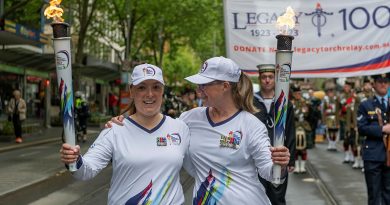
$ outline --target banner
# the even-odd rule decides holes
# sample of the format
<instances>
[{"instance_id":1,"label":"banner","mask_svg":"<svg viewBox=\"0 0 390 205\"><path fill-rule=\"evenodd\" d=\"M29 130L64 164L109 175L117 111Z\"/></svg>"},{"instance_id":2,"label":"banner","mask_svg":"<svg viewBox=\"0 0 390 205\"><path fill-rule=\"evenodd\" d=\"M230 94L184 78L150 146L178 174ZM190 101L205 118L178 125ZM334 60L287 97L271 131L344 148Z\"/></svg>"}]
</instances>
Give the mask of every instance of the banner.
<instances>
[{"instance_id":1,"label":"banner","mask_svg":"<svg viewBox=\"0 0 390 205\"><path fill-rule=\"evenodd\" d=\"M292 45L293 56L291 78L332 78L370 75L390 72L390 0L364 0L360 1L348 0L292 0L288 1L282 0L224 0L225 32L226 40L227 56L235 61L248 74L257 74L257 64L275 64L276 38L277 32L276 23L277 17L283 14L289 5L294 9L296 16L296 26L290 33L294 38Z\"/></svg>"}]
</instances>

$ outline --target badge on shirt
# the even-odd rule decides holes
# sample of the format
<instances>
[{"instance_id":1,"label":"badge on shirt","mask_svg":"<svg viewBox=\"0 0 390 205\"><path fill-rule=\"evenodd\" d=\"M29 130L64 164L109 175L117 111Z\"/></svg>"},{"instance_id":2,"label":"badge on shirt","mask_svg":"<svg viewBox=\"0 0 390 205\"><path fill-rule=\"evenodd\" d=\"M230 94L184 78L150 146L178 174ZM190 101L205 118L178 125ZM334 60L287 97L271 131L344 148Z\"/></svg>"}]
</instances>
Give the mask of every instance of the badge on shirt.
<instances>
[{"instance_id":1,"label":"badge on shirt","mask_svg":"<svg viewBox=\"0 0 390 205\"><path fill-rule=\"evenodd\" d=\"M179 133L173 133L171 134L167 134L167 137L166 137L170 145L180 145L181 143L181 137Z\"/></svg>"},{"instance_id":2,"label":"badge on shirt","mask_svg":"<svg viewBox=\"0 0 390 205\"><path fill-rule=\"evenodd\" d=\"M181 137L179 133L170 133L172 134L167 134L166 137L158 137L156 138L157 144L157 146L161 146L176 145L176 146L181 144Z\"/></svg>"},{"instance_id":3,"label":"badge on shirt","mask_svg":"<svg viewBox=\"0 0 390 205\"><path fill-rule=\"evenodd\" d=\"M242 141L242 132L240 131L230 131L228 135L229 136L226 136L222 135L220 139L220 147L223 147L235 149L239 149L241 141Z\"/></svg>"},{"instance_id":4,"label":"badge on shirt","mask_svg":"<svg viewBox=\"0 0 390 205\"><path fill-rule=\"evenodd\" d=\"M377 113L374 111L368 111L367 114L371 116L371 115L375 115Z\"/></svg>"},{"instance_id":5,"label":"badge on shirt","mask_svg":"<svg viewBox=\"0 0 390 205\"><path fill-rule=\"evenodd\" d=\"M167 139L164 137L158 137L156 138L157 142L157 146L167 146Z\"/></svg>"}]
</instances>

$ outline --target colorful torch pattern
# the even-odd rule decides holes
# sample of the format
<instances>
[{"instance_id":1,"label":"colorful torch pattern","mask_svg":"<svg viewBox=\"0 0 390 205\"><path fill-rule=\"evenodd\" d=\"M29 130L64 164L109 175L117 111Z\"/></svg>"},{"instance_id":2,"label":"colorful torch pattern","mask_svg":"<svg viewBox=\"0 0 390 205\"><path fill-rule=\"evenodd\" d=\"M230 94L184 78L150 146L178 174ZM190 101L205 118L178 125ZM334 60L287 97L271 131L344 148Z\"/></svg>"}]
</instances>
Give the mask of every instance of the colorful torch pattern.
<instances>
[{"instance_id":1,"label":"colorful torch pattern","mask_svg":"<svg viewBox=\"0 0 390 205\"><path fill-rule=\"evenodd\" d=\"M288 101L290 76L291 72L292 55L293 51L291 51L293 36L288 35L290 30L295 26L295 14L291 7L288 7L286 13L282 16L277 19L277 25L281 34L276 36L277 40L276 61L275 68L276 66L275 77L275 105L274 109L275 115L274 123L275 121L274 132L274 147L284 146L285 130L285 126L286 122ZM281 165L273 165L273 177L272 182L275 184L281 184Z\"/></svg>"},{"instance_id":2,"label":"colorful torch pattern","mask_svg":"<svg viewBox=\"0 0 390 205\"><path fill-rule=\"evenodd\" d=\"M53 27L53 40L55 56L56 68L60 99L61 99L61 111L63 119L63 123L65 142L75 147L76 140L75 139L74 110L73 98L72 75L70 44L70 39L68 30L70 25L63 23L63 19L61 18L63 11L59 6L62 0L51 0L50 5L45 9L44 13L47 18L53 18L54 22L50 25ZM76 164L76 163L69 164L69 171L77 171Z\"/></svg>"}]
</instances>

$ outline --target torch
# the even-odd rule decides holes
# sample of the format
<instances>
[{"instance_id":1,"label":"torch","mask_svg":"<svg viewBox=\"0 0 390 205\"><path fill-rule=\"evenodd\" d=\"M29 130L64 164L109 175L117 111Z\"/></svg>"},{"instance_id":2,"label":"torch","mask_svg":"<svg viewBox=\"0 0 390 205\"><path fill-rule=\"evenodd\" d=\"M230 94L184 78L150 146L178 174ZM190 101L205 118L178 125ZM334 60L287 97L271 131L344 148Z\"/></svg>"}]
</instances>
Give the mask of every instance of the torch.
<instances>
[{"instance_id":1,"label":"torch","mask_svg":"<svg viewBox=\"0 0 390 205\"><path fill-rule=\"evenodd\" d=\"M289 31L296 25L294 20L295 14L291 7L288 7L285 14L277 18L277 25L279 28L280 34L276 36L277 40L276 60L275 71L275 93L274 120L275 124L274 129L274 147L283 146L284 142L285 134L285 127L287 115L288 102L289 88L289 84L291 71L292 55L293 51L291 51L292 47L292 41L294 38L293 36L289 35ZM281 184L281 165L273 165L273 173L272 184Z\"/></svg>"},{"instance_id":2,"label":"torch","mask_svg":"<svg viewBox=\"0 0 390 205\"><path fill-rule=\"evenodd\" d=\"M61 17L64 11L59 6L62 0L51 0L50 5L45 9L44 14L47 18L53 18L53 22L51 25L53 29L53 41L56 67L58 86L60 98L61 114L62 112L65 142L75 147L75 135L74 112L73 97L72 74L70 44L70 39L68 30L69 28L69 24L62 22L64 21ZM77 171L76 164L76 163L69 164L69 171Z\"/></svg>"}]
</instances>

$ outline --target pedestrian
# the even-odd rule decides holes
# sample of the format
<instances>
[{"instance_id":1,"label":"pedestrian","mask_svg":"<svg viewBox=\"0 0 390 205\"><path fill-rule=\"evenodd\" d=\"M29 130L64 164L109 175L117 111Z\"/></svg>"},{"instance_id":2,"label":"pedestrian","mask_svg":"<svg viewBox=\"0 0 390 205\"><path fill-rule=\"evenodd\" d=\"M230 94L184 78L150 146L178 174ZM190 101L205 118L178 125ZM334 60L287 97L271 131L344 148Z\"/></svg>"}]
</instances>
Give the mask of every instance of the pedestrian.
<instances>
[{"instance_id":1,"label":"pedestrian","mask_svg":"<svg viewBox=\"0 0 390 205\"><path fill-rule=\"evenodd\" d=\"M82 136L77 135L78 137L78 141L86 142L87 138L87 122L90 115L89 111L89 107L87 102L85 98L85 94L80 91L76 91L78 92L75 92L75 114L78 126L76 126L77 131L80 132L78 131L82 132Z\"/></svg>"},{"instance_id":2,"label":"pedestrian","mask_svg":"<svg viewBox=\"0 0 390 205\"><path fill-rule=\"evenodd\" d=\"M373 87L375 92L374 96L364 101L359 105L357 119L359 133L364 136L367 136L362 146L362 156L364 163L364 173L367 187L368 197L368 205L390 204L390 155L386 155L386 151L390 153L390 143L388 143L390 134L389 113L390 109L389 104L389 97L387 93L389 86L389 73L387 74L377 75L373 76L374 80Z\"/></svg>"},{"instance_id":3,"label":"pedestrian","mask_svg":"<svg viewBox=\"0 0 390 205\"><path fill-rule=\"evenodd\" d=\"M117 110L119 99L117 95L116 95L112 92L110 92L109 95L109 114L113 116L117 115Z\"/></svg>"},{"instance_id":4,"label":"pedestrian","mask_svg":"<svg viewBox=\"0 0 390 205\"><path fill-rule=\"evenodd\" d=\"M262 64L257 66L259 70L259 75L258 79L260 87L260 91L254 94L254 100L253 104L260 110L255 115L258 119L266 125L268 131L268 135L272 146L273 145L274 131L274 120L275 114L274 110L275 102L275 64ZM289 149L290 153L290 159L288 165L288 171L291 172L294 170L295 163L295 159L294 155L295 151L295 135L294 114L292 103L288 101L287 115L285 127L285 136L284 145ZM284 183L278 186L275 186L270 182L260 177L259 178L266 190L267 195L273 205L277 205L286 204L286 199L285 199L287 188L288 180L288 176L287 174Z\"/></svg>"},{"instance_id":5,"label":"pedestrian","mask_svg":"<svg viewBox=\"0 0 390 205\"><path fill-rule=\"evenodd\" d=\"M124 121L124 126L115 125L108 129L103 130L85 155L81 155L79 146L72 147L68 144L63 144L60 152L62 161L66 164L77 162L77 170L71 174L77 179L86 180L94 177L112 161L113 172L108 197L108 204L184 204L184 197L179 174L189 146L189 131L187 125L180 120L171 118L161 114L160 109L163 101L164 83L162 70L156 66L149 64L142 64L135 67L131 75L132 79L129 90L131 98L129 116Z\"/></svg>"},{"instance_id":6,"label":"pedestrian","mask_svg":"<svg viewBox=\"0 0 390 205\"><path fill-rule=\"evenodd\" d=\"M18 90L14 90L13 93L14 98L11 99L8 105L8 113L12 120L13 124L15 137L16 137L15 142L17 143L21 143L23 142L22 137L22 124L26 118L26 113L27 109L25 100L21 98L21 92Z\"/></svg>"},{"instance_id":7,"label":"pedestrian","mask_svg":"<svg viewBox=\"0 0 390 205\"><path fill-rule=\"evenodd\" d=\"M282 180L286 178L287 167L290 157L289 150L285 147L271 147L266 126L252 114L258 110L253 106L253 93L252 84L248 76L241 71L237 64L230 59L222 57L214 57L205 61L198 74L186 78L186 80L198 85L198 90L201 94L204 107L198 107L186 112L182 113L180 117L189 127L191 137L189 151L195 184L193 195L193 204L222 204L227 205L234 204L271 204L262 185L258 179L258 175L267 180L272 181L272 168L274 164L282 166ZM119 124L123 117L119 116L112 121ZM110 122L105 126L110 126Z\"/></svg>"}]
</instances>

